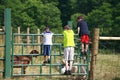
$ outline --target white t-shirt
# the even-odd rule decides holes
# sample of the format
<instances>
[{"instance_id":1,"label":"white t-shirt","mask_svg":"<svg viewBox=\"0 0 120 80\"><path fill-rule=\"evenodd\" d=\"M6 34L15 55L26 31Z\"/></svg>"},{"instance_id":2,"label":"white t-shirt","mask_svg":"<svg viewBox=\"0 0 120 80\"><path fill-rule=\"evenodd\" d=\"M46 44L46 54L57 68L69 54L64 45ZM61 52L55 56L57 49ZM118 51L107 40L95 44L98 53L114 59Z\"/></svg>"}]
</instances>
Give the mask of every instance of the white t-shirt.
<instances>
[{"instance_id":1,"label":"white t-shirt","mask_svg":"<svg viewBox=\"0 0 120 80\"><path fill-rule=\"evenodd\" d=\"M51 32L44 32L42 33L43 35L43 45L52 45L52 39L53 33Z\"/></svg>"}]
</instances>

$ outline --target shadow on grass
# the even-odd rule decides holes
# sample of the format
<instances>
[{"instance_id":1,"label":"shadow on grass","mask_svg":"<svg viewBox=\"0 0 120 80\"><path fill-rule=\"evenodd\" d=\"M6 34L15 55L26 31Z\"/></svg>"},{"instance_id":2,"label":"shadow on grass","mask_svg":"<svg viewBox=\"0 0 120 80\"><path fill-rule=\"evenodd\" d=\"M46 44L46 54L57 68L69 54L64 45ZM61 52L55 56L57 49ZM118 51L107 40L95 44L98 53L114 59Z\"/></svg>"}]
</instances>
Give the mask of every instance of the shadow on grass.
<instances>
[{"instance_id":1,"label":"shadow on grass","mask_svg":"<svg viewBox=\"0 0 120 80\"><path fill-rule=\"evenodd\" d=\"M112 79L113 80L120 80L120 77L114 77L116 78Z\"/></svg>"}]
</instances>

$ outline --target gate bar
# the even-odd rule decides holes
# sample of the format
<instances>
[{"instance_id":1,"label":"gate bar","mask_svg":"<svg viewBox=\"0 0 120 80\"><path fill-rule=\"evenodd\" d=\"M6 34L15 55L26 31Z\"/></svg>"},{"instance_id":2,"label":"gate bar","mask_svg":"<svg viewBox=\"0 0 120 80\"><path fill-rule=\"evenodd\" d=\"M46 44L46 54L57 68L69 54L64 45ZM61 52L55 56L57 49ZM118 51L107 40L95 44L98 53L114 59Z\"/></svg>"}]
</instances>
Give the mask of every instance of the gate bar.
<instances>
[{"instance_id":1,"label":"gate bar","mask_svg":"<svg viewBox=\"0 0 120 80\"><path fill-rule=\"evenodd\" d=\"M6 78L10 78L11 76L11 63L10 58L11 60L10 56L11 42L10 43L11 31L11 10L12 9L9 8L5 9L4 16L4 22L6 35L5 38L5 70L4 77Z\"/></svg>"}]
</instances>

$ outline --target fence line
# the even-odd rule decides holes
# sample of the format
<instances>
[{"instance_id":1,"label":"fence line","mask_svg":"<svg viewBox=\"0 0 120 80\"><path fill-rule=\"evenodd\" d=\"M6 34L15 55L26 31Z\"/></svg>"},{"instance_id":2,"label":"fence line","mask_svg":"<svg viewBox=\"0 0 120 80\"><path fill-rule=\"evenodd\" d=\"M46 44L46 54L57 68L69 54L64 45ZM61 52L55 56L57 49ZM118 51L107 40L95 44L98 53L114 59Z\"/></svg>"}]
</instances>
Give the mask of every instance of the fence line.
<instances>
[{"instance_id":1,"label":"fence line","mask_svg":"<svg viewBox=\"0 0 120 80\"><path fill-rule=\"evenodd\" d=\"M101 36L100 35L99 40L120 40L120 37L105 37Z\"/></svg>"},{"instance_id":2,"label":"fence line","mask_svg":"<svg viewBox=\"0 0 120 80\"><path fill-rule=\"evenodd\" d=\"M30 42L30 36L27 36L27 44L31 43ZM30 29L28 27L27 29L27 34L29 34L30 33ZM27 46L27 50L29 50L30 46Z\"/></svg>"},{"instance_id":3,"label":"fence line","mask_svg":"<svg viewBox=\"0 0 120 80\"><path fill-rule=\"evenodd\" d=\"M99 39L100 40L120 40L120 37L103 37L101 36L99 37L99 29L97 29L98 32L96 33L95 31L93 41L92 53L91 64L91 69L89 70L93 71L89 74L92 76L90 80L95 80L95 69L96 67L95 62L97 58L98 48ZM22 41L22 36L18 36L15 41L16 42L20 43L24 41ZM31 41L31 39L29 35L28 35L26 39L26 43L28 43L28 45ZM40 36L37 36L36 41L39 45L41 43L40 40ZM27 34L30 34L30 30L31 29L27 28ZM18 27L18 34L22 33L20 31L20 27ZM37 28L37 33L35 34L40 34L40 30L38 29ZM39 51L40 47L39 49L40 46L37 46L34 48L38 48ZM28 50L29 50L29 49L28 48Z\"/></svg>"},{"instance_id":4,"label":"fence line","mask_svg":"<svg viewBox=\"0 0 120 80\"><path fill-rule=\"evenodd\" d=\"M104 55L105 52L104 51L102 52L103 54L102 54L102 57L100 57L101 56L100 54L98 56L97 53L98 53L98 48L99 46L98 46L100 40L120 40L120 37L103 37L103 36L99 36L99 28L97 28L94 30L94 35L93 35L93 42L92 42L92 54L91 54L92 56L91 56L91 66L90 67L92 68L90 69L91 71L90 71L90 80L95 80L95 79L98 79L99 80L99 79L101 80L102 79L102 80L119 80L120 78L116 76L120 74L119 72L117 74L114 74L114 71L112 71L112 68L111 71L109 71L107 72L107 70L106 69L107 67L112 67L113 68L113 70L115 69L115 70L118 69L118 71L119 71L119 68L118 67L120 67L120 64L115 64L114 62L116 61L116 63L119 63L119 54L117 55L116 53L115 55L112 55L112 58L110 54L109 55ZM99 78L98 78L98 76L96 75L96 71L100 70L100 71L102 71L101 69L100 66L103 66L106 67L105 69L102 67L103 70L103 72L101 73L101 72L100 72L100 74L98 74L98 72L97 73L98 75L99 75ZM104 64L109 65L109 66L105 66L105 65L103 65L103 62L104 62ZM96 61L99 62L99 64L95 64ZM108 61L109 63L107 64L107 63L105 63L106 62ZM98 59L100 59L100 60L97 60L97 57L98 57ZM102 61L102 65L100 65L101 62ZM104 56L107 56L107 58L105 57ZM117 65L117 66L114 66L114 65ZM111 57L111 59L109 59ZM114 60L113 62L112 60ZM112 63L114 63L114 65ZM113 73L114 75L112 75ZM101 60L104 60L104 61ZM104 58L106 58L104 59ZM102 74L102 73L104 73ZM102 75L100 76L100 75ZM103 52L104 52L104 53ZM114 53L113 53L114 54ZM104 56L103 56L104 55ZM114 57L113 57L114 56ZM115 57L115 58L114 58ZM118 59L118 60L117 59ZM111 65L110 65L111 64ZM105 70L106 70L106 71ZM112 71L112 72L111 72ZM110 78L109 78L110 77Z\"/></svg>"},{"instance_id":5,"label":"fence line","mask_svg":"<svg viewBox=\"0 0 120 80\"><path fill-rule=\"evenodd\" d=\"M19 43L23 42L22 41L21 37L22 38L21 36L17 36L17 40L16 38L15 42ZM31 42L30 36L27 36L26 42L29 43ZM37 36L37 42L39 45L40 41L40 36ZM27 30L27 34L30 34L30 28L28 26ZM18 27L18 32L16 33L21 34L20 27ZM37 30L36 34L40 34L40 29L37 29Z\"/></svg>"}]
</instances>

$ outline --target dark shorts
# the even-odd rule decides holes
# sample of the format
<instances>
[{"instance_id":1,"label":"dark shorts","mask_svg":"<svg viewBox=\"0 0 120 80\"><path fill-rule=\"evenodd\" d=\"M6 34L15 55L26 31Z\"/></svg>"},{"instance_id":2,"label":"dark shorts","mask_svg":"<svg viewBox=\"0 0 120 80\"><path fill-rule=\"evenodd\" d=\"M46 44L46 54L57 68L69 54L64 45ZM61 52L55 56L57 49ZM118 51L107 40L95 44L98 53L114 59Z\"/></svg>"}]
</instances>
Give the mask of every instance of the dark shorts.
<instances>
[{"instance_id":1,"label":"dark shorts","mask_svg":"<svg viewBox=\"0 0 120 80\"><path fill-rule=\"evenodd\" d=\"M81 42L84 43L89 44L90 40L89 36L87 35L82 35L81 38Z\"/></svg>"},{"instance_id":2,"label":"dark shorts","mask_svg":"<svg viewBox=\"0 0 120 80\"><path fill-rule=\"evenodd\" d=\"M43 45L43 52L44 56L47 56L45 55L50 56L51 46L52 45Z\"/></svg>"}]
</instances>

